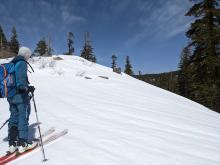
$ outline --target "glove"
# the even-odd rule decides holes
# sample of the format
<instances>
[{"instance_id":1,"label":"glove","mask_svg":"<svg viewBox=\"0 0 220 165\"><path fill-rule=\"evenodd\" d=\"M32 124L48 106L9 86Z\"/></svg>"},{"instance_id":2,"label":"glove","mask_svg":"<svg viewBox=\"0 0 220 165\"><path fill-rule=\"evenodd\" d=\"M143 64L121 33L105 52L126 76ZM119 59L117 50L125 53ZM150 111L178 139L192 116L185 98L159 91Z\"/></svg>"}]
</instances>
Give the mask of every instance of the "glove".
<instances>
[{"instance_id":1,"label":"glove","mask_svg":"<svg viewBox=\"0 0 220 165\"><path fill-rule=\"evenodd\" d=\"M28 86L28 92L29 92L33 93L35 91L35 87L33 86Z\"/></svg>"},{"instance_id":2,"label":"glove","mask_svg":"<svg viewBox=\"0 0 220 165\"><path fill-rule=\"evenodd\" d=\"M17 94L21 94L27 92L27 88L26 87L24 88L16 88L16 92Z\"/></svg>"}]
</instances>

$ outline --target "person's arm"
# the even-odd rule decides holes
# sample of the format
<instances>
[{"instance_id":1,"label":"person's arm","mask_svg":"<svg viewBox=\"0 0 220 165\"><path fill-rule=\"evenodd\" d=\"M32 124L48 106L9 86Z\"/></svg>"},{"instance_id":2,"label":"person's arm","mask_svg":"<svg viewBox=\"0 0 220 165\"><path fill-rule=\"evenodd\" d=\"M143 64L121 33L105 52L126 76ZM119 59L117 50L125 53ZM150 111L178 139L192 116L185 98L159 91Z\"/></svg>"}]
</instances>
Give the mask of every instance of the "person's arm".
<instances>
[{"instance_id":1,"label":"person's arm","mask_svg":"<svg viewBox=\"0 0 220 165\"><path fill-rule=\"evenodd\" d=\"M19 61L15 66L15 72L16 84L16 88L18 92L24 92L28 90L27 75L27 64L23 61Z\"/></svg>"}]
</instances>

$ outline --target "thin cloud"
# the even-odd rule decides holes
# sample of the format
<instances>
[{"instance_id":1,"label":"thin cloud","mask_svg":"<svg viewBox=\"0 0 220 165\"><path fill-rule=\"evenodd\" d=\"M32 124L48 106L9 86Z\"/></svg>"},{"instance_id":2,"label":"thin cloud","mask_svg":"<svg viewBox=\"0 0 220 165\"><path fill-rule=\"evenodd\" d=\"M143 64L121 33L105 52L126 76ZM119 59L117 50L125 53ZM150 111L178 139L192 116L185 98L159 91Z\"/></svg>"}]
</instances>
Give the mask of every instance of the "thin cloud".
<instances>
[{"instance_id":1,"label":"thin cloud","mask_svg":"<svg viewBox=\"0 0 220 165\"><path fill-rule=\"evenodd\" d=\"M120 1L116 0L118 1L113 0L111 3L111 8L114 13L119 13L120 11L120 13L126 10L129 5L131 4L131 0L122 0Z\"/></svg>"},{"instance_id":2,"label":"thin cloud","mask_svg":"<svg viewBox=\"0 0 220 165\"><path fill-rule=\"evenodd\" d=\"M189 26L190 22L190 18L185 17L184 15L187 10L190 6L190 3L186 1L172 0L167 1L163 0L161 0L156 3L152 2L146 2L142 4L138 4L140 5L139 10L144 13L144 16L139 19L137 23L140 27L141 30L128 40L126 44L127 45L135 44L143 40L145 40L154 37L152 38L163 39L169 39L185 31Z\"/></svg>"},{"instance_id":3,"label":"thin cloud","mask_svg":"<svg viewBox=\"0 0 220 165\"><path fill-rule=\"evenodd\" d=\"M69 24L77 22L84 22L87 20L85 18L80 16L74 15L74 14L67 11L62 11L62 17L63 21L65 24Z\"/></svg>"}]
</instances>

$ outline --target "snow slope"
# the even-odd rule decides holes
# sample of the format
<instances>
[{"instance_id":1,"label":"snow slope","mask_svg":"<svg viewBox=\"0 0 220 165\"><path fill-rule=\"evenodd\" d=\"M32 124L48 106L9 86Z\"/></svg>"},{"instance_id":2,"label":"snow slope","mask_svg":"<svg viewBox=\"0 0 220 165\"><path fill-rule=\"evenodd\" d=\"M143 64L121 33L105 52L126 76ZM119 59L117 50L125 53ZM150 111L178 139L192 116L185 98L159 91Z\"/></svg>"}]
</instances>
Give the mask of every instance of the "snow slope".
<instances>
[{"instance_id":1,"label":"snow slope","mask_svg":"<svg viewBox=\"0 0 220 165\"><path fill-rule=\"evenodd\" d=\"M44 58L36 58L31 62L36 72L30 75L30 81L36 88L35 95L42 131L54 125L58 131L66 128L70 131L65 137L46 147L46 154L49 161L44 164L87 165L220 165L220 115L192 101L138 80L124 74L120 75L112 72L110 68L89 62L77 56L59 56L65 59L58 61L54 61L52 57ZM40 150L30 155L17 160L13 164L23 165L28 164L41 164L42 156ZM2 123L9 117L8 106L8 102L4 99L0 99L0 123ZM7 143L2 140L8 135L6 126L0 133L0 154L3 154L7 148ZM33 108L29 124L36 122ZM109 79L100 78L99 76L107 76ZM37 131L32 128L31 132ZM0 63L7 61L1 60Z\"/></svg>"}]
</instances>

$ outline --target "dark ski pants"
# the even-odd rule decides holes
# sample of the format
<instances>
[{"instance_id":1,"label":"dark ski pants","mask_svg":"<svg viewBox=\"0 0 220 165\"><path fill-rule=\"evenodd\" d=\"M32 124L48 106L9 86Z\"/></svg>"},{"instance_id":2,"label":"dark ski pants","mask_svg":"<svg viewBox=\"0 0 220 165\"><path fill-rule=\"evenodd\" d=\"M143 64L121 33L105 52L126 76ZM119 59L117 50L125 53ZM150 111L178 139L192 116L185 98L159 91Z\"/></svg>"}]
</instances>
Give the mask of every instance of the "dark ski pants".
<instances>
[{"instance_id":1,"label":"dark ski pants","mask_svg":"<svg viewBox=\"0 0 220 165\"><path fill-rule=\"evenodd\" d=\"M10 117L8 126L9 130L8 128L9 134L8 132L9 138L9 145L11 145L15 143L16 140L17 142L19 138L20 139L27 141L28 139L28 133L29 117L31 109L30 102L25 103L15 104L9 103Z\"/></svg>"}]
</instances>

